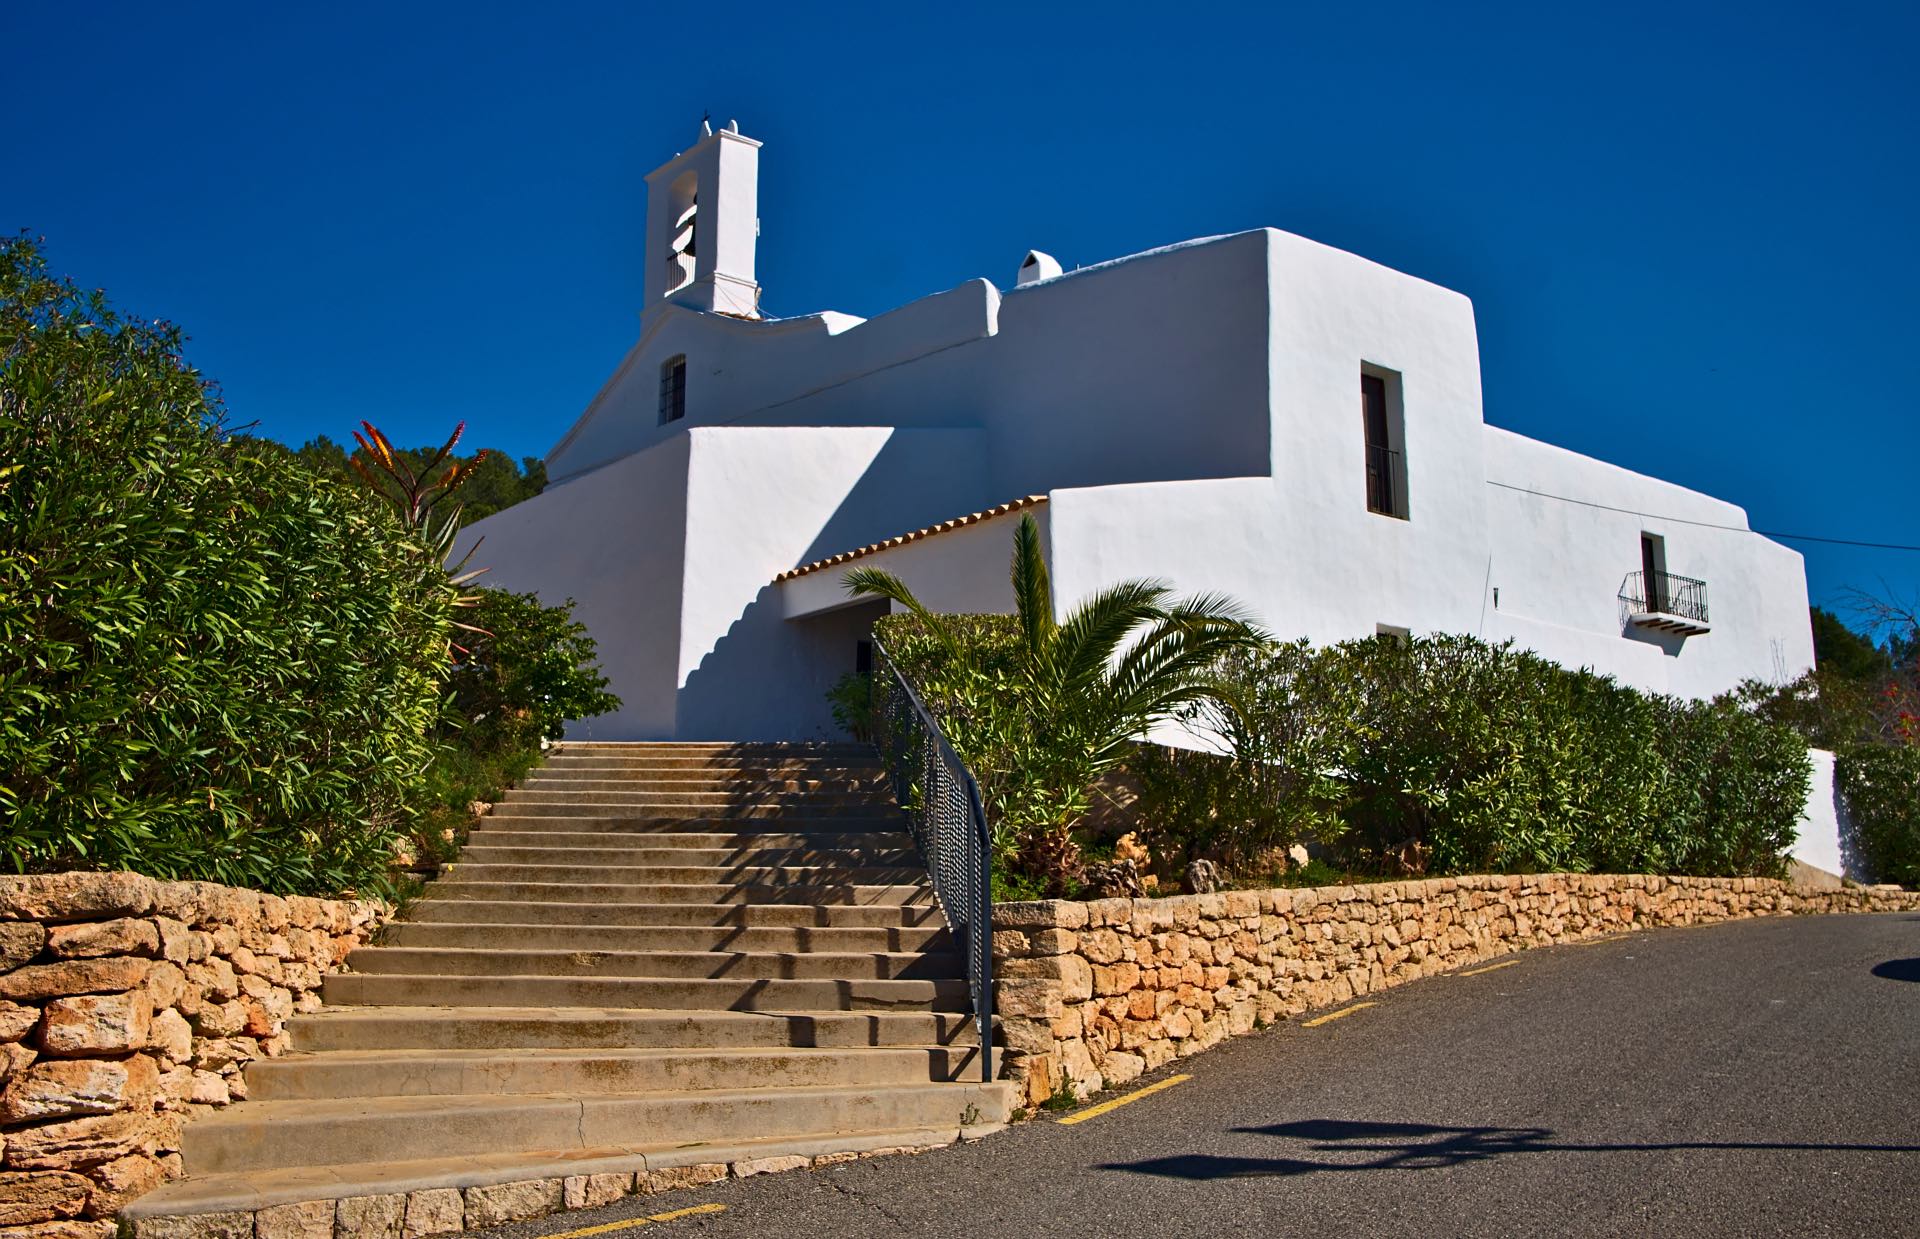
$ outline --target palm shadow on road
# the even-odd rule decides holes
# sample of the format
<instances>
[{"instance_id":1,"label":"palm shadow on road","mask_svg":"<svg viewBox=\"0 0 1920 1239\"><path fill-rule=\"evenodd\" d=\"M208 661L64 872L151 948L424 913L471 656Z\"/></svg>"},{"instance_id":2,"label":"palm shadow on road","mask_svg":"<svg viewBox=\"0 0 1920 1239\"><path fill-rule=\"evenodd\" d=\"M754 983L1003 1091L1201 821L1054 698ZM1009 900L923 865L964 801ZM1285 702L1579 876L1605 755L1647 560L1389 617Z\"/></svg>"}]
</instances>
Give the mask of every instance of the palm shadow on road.
<instances>
[{"instance_id":1,"label":"palm shadow on road","mask_svg":"<svg viewBox=\"0 0 1920 1239\"><path fill-rule=\"evenodd\" d=\"M1872 975L1885 979L1910 982L1920 982L1920 957L1888 960L1871 969Z\"/></svg>"},{"instance_id":2,"label":"palm shadow on road","mask_svg":"<svg viewBox=\"0 0 1920 1239\"><path fill-rule=\"evenodd\" d=\"M1192 1154L1101 1165L1105 1169L1191 1180L1298 1176L1327 1172L1434 1169L1519 1155L1566 1153L1701 1150L1879 1152L1920 1153L1920 1145L1734 1142L1582 1143L1557 1141L1554 1131L1543 1128L1469 1127L1319 1119L1232 1130L1240 1133L1265 1135L1296 1141L1295 1152L1338 1155L1339 1159L1301 1157L1234 1157Z\"/></svg>"}]
</instances>

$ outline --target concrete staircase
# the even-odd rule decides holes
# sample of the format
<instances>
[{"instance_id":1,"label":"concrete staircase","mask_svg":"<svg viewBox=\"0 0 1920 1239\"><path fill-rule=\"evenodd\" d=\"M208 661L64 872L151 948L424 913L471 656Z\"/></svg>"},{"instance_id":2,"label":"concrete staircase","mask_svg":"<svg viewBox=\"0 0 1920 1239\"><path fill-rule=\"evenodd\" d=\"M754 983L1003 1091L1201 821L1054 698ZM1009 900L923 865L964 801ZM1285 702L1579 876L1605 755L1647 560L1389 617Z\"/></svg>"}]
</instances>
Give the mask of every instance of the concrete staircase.
<instances>
[{"instance_id":1,"label":"concrete staircase","mask_svg":"<svg viewBox=\"0 0 1920 1239\"><path fill-rule=\"evenodd\" d=\"M619 744L566 742L482 822L456 866L325 988L327 1009L289 1024L293 1052L247 1068L248 1101L188 1124L183 1151L188 1177L135 1202L129 1217L201 1213L450 1186L948 1142L963 1128L988 1128L1009 1118L1013 1086L982 1083L965 973L872 749L848 745Z\"/></svg>"}]
</instances>

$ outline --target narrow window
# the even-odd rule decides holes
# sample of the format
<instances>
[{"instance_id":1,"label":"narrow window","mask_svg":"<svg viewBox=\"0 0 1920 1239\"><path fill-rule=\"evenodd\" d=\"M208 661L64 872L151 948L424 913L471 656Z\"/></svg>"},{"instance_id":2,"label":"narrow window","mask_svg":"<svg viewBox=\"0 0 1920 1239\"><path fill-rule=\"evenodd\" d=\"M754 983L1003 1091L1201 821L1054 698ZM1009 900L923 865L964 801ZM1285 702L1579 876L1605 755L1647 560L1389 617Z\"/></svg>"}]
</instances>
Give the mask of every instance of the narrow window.
<instances>
[{"instance_id":1,"label":"narrow window","mask_svg":"<svg viewBox=\"0 0 1920 1239\"><path fill-rule=\"evenodd\" d=\"M1376 625L1376 636L1393 642L1402 646L1410 645L1411 638L1410 628L1382 623Z\"/></svg>"},{"instance_id":2,"label":"narrow window","mask_svg":"<svg viewBox=\"0 0 1920 1239\"><path fill-rule=\"evenodd\" d=\"M869 640L858 640L856 644L855 659L855 669L858 674L870 674L873 669L873 643Z\"/></svg>"},{"instance_id":3,"label":"narrow window","mask_svg":"<svg viewBox=\"0 0 1920 1239\"><path fill-rule=\"evenodd\" d=\"M686 359L684 355L677 355L664 362L660 368L659 391L659 422L663 425L683 419L686 411Z\"/></svg>"},{"instance_id":4,"label":"narrow window","mask_svg":"<svg viewBox=\"0 0 1920 1239\"><path fill-rule=\"evenodd\" d=\"M1402 519L1408 518L1407 490L1402 448L1404 428L1398 375L1368 366L1362 373L1362 399L1367 505L1370 512Z\"/></svg>"},{"instance_id":5,"label":"narrow window","mask_svg":"<svg viewBox=\"0 0 1920 1239\"><path fill-rule=\"evenodd\" d=\"M1643 581L1643 596L1648 612L1663 613L1670 611L1668 603L1668 584L1665 569L1664 538L1644 532L1641 536L1641 550Z\"/></svg>"}]
</instances>

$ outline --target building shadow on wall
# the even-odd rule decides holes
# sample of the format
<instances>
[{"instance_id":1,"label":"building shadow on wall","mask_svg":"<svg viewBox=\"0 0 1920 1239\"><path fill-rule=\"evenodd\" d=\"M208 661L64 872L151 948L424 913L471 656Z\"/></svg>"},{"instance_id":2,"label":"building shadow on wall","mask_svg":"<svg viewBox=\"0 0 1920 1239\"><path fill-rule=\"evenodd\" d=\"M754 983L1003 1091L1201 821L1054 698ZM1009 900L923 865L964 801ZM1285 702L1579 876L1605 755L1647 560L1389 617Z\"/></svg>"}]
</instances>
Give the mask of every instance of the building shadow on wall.
<instances>
[{"instance_id":1,"label":"building shadow on wall","mask_svg":"<svg viewBox=\"0 0 1920 1239\"><path fill-rule=\"evenodd\" d=\"M1105 1164L1099 1168L1187 1180L1293 1177L1322 1173L1440 1169L1468 1163L1543 1154L1705 1150L1801 1151L1917 1153L1920 1145L1683 1141L1647 1143L1592 1143L1560 1141L1552 1130L1544 1128L1469 1127L1320 1119L1232 1130L1239 1133L1265 1135L1292 1142L1285 1155L1272 1157L1237 1157L1196 1154Z\"/></svg>"}]
</instances>

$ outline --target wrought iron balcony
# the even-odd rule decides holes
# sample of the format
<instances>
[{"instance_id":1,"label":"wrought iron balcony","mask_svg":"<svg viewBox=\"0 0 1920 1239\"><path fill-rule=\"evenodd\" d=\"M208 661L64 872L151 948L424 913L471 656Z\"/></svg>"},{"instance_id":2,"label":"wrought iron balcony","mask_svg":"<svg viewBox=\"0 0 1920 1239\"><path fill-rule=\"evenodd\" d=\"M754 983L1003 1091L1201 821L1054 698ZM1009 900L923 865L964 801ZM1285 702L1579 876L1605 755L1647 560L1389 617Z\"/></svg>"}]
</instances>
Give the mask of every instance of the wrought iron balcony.
<instances>
[{"instance_id":1,"label":"wrought iron balcony","mask_svg":"<svg viewBox=\"0 0 1920 1239\"><path fill-rule=\"evenodd\" d=\"M1700 635L1710 631L1706 582L1665 572L1634 571L1626 575L1619 593L1624 622L1632 626L1682 635Z\"/></svg>"},{"instance_id":2,"label":"wrought iron balcony","mask_svg":"<svg viewBox=\"0 0 1920 1239\"><path fill-rule=\"evenodd\" d=\"M1402 476L1401 453L1382 446L1369 444L1366 449L1366 473L1368 510L1373 513L1405 519L1406 515L1404 481Z\"/></svg>"}]
</instances>

